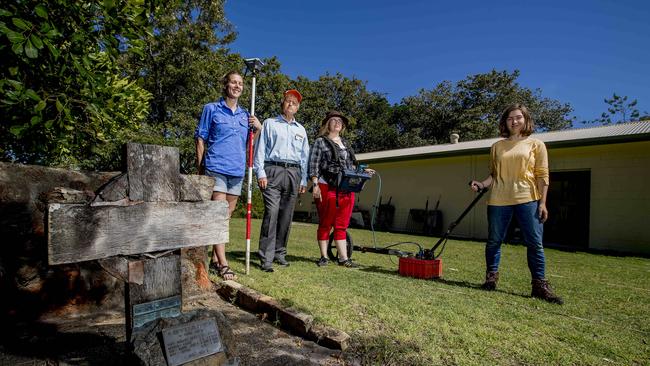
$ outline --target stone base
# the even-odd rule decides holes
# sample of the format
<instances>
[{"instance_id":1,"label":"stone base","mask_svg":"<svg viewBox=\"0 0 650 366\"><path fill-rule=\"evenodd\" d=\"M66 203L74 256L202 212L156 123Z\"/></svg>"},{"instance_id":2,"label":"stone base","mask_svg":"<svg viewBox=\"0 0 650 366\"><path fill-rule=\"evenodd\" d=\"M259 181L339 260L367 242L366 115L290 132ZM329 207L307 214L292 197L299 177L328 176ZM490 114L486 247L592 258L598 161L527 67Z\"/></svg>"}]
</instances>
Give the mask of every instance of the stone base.
<instances>
[{"instance_id":1,"label":"stone base","mask_svg":"<svg viewBox=\"0 0 650 366\"><path fill-rule=\"evenodd\" d=\"M162 342L162 330L174 326L194 321L211 318L215 319L218 327L224 351L195 360L183 365L198 366L211 366L234 365L238 364L237 358L230 358L236 351L236 345L231 326L222 313L217 311L201 309L185 313L177 317L161 319L151 322L134 331L131 338L131 346L135 359L139 361L141 365L167 365L164 353L164 346Z\"/></svg>"},{"instance_id":2,"label":"stone base","mask_svg":"<svg viewBox=\"0 0 650 366\"><path fill-rule=\"evenodd\" d=\"M285 308L277 301L271 297L262 294L238 283L234 281L221 281L217 289L217 293L226 300L238 305L244 309L259 315L261 318L270 322L278 323L279 327L293 334L315 342L322 346L332 349L345 351L349 347L350 337L346 332L330 327L313 324L313 317L309 315L292 308Z\"/></svg>"}]
</instances>

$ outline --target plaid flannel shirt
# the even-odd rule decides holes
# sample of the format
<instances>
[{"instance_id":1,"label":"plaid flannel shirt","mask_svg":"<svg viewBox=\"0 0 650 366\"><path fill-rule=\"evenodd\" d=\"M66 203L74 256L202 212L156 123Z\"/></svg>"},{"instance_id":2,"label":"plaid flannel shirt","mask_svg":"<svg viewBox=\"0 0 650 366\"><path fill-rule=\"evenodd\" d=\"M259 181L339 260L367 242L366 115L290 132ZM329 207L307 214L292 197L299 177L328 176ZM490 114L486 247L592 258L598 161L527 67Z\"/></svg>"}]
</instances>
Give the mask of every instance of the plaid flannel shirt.
<instances>
[{"instance_id":1,"label":"plaid flannel shirt","mask_svg":"<svg viewBox=\"0 0 650 366\"><path fill-rule=\"evenodd\" d=\"M322 171L327 171L333 159L333 155L330 146L324 139L322 136L316 139L310 151L309 164L309 178L314 177L322 178L323 176ZM346 148L345 150L341 149L335 142L336 147L339 152L339 156L343 163L343 168L348 169L355 169L354 163L349 152L353 151L348 142L342 138L342 142Z\"/></svg>"}]
</instances>

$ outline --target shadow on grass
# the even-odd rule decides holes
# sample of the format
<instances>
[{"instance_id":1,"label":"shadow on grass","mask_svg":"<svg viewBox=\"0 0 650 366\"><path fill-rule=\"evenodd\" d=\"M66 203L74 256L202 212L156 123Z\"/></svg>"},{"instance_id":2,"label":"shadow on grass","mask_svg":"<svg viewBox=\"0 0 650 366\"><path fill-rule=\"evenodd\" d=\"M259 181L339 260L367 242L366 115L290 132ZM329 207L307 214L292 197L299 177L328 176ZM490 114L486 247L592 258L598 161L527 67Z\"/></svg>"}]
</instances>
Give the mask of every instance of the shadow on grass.
<instances>
[{"instance_id":1,"label":"shadow on grass","mask_svg":"<svg viewBox=\"0 0 650 366\"><path fill-rule=\"evenodd\" d=\"M449 280L442 278L432 279L432 281L443 284L452 286L468 288L477 290L483 292L496 292L519 297L526 298L530 298L530 296L526 296L519 293L511 292L498 289L491 291L483 290L481 287L482 284L467 282L469 281L459 281Z\"/></svg>"},{"instance_id":2,"label":"shadow on grass","mask_svg":"<svg viewBox=\"0 0 650 366\"><path fill-rule=\"evenodd\" d=\"M458 287L467 288L484 292L481 288L481 283L474 283L466 281L460 281L450 280L443 278L436 278L434 279L420 279L423 281L433 281L441 284ZM393 270L374 265L370 266L365 265L361 265L357 272L369 272L398 277L400 276L396 268ZM290 262L303 262L316 264L318 258L314 257L306 257L291 255L287 255L286 260ZM231 251L229 254L230 260L244 264L245 262L245 251ZM495 292L526 298L530 298L531 297L517 293L496 289ZM259 268L259 262L256 257L256 253L251 253L251 261L255 266Z\"/></svg>"},{"instance_id":3,"label":"shadow on grass","mask_svg":"<svg viewBox=\"0 0 650 366\"><path fill-rule=\"evenodd\" d=\"M442 278L438 278L431 280L434 282L452 286L468 288L472 289L481 290L481 284L469 282L467 281L461 281L449 280Z\"/></svg>"},{"instance_id":4,"label":"shadow on grass","mask_svg":"<svg viewBox=\"0 0 650 366\"><path fill-rule=\"evenodd\" d=\"M488 292L481 288L482 283L476 283L465 281L461 281L451 280L443 278L435 278L431 279L419 279L422 281L430 281L446 285L471 289L480 291L481 292ZM379 273L387 275L393 275L398 277L400 276L397 270L389 270L381 267L375 266L364 266L359 270L362 272L368 272ZM530 297L516 293L497 289L493 291L496 292L526 298Z\"/></svg>"},{"instance_id":5,"label":"shadow on grass","mask_svg":"<svg viewBox=\"0 0 650 366\"><path fill-rule=\"evenodd\" d=\"M364 272L370 272L388 275L399 276L397 269L393 270L390 270L382 267L376 266L368 266L362 265L359 270L359 271Z\"/></svg>"},{"instance_id":6,"label":"shadow on grass","mask_svg":"<svg viewBox=\"0 0 650 366\"><path fill-rule=\"evenodd\" d=\"M288 255L284 258L290 263L295 262L300 262L311 263L316 264L319 258L315 257L305 257L292 255ZM245 251L229 251L228 254L229 259L238 263L245 264ZM259 266L259 259L256 252L251 251L251 262Z\"/></svg>"}]
</instances>

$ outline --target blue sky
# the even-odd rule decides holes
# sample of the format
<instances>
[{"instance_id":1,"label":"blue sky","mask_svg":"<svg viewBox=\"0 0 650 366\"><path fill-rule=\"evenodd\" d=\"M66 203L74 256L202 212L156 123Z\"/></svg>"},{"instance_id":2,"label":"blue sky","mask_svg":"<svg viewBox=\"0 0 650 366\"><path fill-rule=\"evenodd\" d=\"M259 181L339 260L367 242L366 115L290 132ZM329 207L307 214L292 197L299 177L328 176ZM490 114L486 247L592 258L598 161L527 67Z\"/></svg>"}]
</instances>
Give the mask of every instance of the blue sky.
<instances>
[{"instance_id":1,"label":"blue sky","mask_svg":"<svg viewBox=\"0 0 650 366\"><path fill-rule=\"evenodd\" d=\"M519 81L525 87L542 89L543 96L570 103L578 120L594 119L607 109L603 99L615 93L639 100L638 110L650 112L650 0L624 1L470 1L400 0L256 1L231 0L226 2L226 16L235 26L239 36L230 49L246 57L278 57L284 73L292 77L300 75L313 79L326 73L339 73L367 81L368 89L386 94L391 103L397 103L404 97L417 94L421 88L430 89L443 80L458 81L471 74L482 73L492 70L521 70Z\"/></svg>"}]
</instances>

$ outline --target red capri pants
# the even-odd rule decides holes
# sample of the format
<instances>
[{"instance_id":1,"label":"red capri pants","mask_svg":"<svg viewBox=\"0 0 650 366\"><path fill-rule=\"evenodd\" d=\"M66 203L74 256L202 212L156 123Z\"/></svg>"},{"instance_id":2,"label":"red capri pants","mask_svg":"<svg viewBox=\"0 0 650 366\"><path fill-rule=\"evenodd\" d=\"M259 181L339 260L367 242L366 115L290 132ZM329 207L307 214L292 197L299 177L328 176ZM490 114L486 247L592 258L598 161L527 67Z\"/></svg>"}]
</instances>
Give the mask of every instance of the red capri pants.
<instances>
[{"instance_id":1,"label":"red capri pants","mask_svg":"<svg viewBox=\"0 0 650 366\"><path fill-rule=\"evenodd\" d=\"M355 197L354 192L339 192L338 197L338 209L336 203L336 189L326 184L319 183L321 194L321 200L315 200L319 216L319 226L317 232L317 240L329 240L330 229L334 226L334 240L346 240L346 231L349 225L350 220L354 204Z\"/></svg>"}]
</instances>

